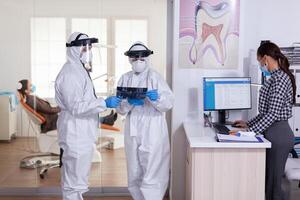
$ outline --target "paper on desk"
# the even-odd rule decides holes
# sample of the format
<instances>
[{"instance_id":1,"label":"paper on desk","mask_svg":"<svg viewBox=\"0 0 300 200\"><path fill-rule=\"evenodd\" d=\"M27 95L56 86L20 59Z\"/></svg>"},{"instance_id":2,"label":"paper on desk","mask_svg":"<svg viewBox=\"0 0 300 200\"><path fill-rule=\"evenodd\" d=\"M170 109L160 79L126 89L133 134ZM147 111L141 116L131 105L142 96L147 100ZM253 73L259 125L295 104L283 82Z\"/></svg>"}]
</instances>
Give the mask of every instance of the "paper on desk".
<instances>
[{"instance_id":1,"label":"paper on desk","mask_svg":"<svg viewBox=\"0 0 300 200\"><path fill-rule=\"evenodd\" d=\"M259 142L263 142L261 138L260 137L250 136L244 136L242 137L233 135L217 134L217 141L220 142L243 142L248 143Z\"/></svg>"},{"instance_id":2,"label":"paper on desk","mask_svg":"<svg viewBox=\"0 0 300 200\"><path fill-rule=\"evenodd\" d=\"M255 132L249 131L238 131L237 133L238 135L236 136L241 136L244 137L242 136L249 137L254 137L256 135Z\"/></svg>"}]
</instances>

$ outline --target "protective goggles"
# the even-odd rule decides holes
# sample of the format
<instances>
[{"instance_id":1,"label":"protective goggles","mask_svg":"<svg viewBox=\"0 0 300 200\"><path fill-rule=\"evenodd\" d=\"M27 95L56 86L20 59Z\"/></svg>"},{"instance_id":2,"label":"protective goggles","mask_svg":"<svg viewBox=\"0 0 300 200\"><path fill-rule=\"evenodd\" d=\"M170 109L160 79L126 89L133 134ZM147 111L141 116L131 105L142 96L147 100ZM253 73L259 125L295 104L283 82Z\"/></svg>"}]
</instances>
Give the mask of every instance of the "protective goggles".
<instances>
[{"instance_id":1,"label":"protective goggles","mask_svg":"<svg viewBox=\"0 0 300 200\"><path fill-rule=\"evenodd\" d=\"M145 58L143 57L130 57L130 59L132 62L139 61L137 60L141 61L145 61Z\"/></svg>"},{"instance_id":2,"label":"protective goggles","mask_svg":"<svg viewBox=\"0 0 300 200\"><path fill-rule=\"evenodd\" d=\"M145 46L146 45L140 44L135 44L131 46L128 51L125 52L124 55L129 57L132 58L136 58L147 57L152 54L153 54L153 51L152 51ZM130 50L135 46L142 46L147 50Z\"/></svg>"},{"instance_id":3,"label":"protective goggles","mask_svg":"<svg viewBox=\"0 0 300 200\"><path fill-rule=\"evenodd\" d=\"M66 43L66 47L71 47L76 46L76 47L80 46L84 46L88 45L91 46L91 44L96 43L98 43L98 39L96 38L92 38L78 39L83 35L84 35L88 37L88 35L81 33L71 42L70 43Z\"/></svg>"}]
</instances>

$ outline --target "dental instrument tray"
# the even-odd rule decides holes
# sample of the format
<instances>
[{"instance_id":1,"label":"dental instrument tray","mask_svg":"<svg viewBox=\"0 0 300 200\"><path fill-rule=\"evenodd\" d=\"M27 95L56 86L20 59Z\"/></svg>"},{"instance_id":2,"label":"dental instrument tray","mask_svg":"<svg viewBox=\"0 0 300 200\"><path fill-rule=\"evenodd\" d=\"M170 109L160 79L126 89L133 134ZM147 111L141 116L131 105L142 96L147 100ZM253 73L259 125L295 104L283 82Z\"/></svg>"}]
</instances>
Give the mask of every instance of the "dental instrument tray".
<instances>
[{"instance_id":1,"label":"dental instrument tray","mask_svg":"<svg viewBox=\"0 0 300 200\"><path fill-rule=\"evenodd\" d=\"M130 87L117 87L117 97L118 97L122 99L130 98L135 99L144 99L146 96L147 88Z\"/></svg>"}]
</instances>

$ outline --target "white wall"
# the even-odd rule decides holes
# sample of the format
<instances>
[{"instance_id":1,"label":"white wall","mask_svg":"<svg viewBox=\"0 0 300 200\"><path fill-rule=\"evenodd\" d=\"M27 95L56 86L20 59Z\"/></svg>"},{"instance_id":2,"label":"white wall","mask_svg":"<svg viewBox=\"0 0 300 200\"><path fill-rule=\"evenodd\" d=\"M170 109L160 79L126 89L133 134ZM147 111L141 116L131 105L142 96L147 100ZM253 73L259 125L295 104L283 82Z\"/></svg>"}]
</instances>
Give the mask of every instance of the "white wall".
<instances>
[{"instance_id":1,"label":"white wall","mask_svg":"<svg viewBox=\"0 0 300 200\"><path fill-rule=\"evenodd\" d=\"M260 40L269 39L280 45L289 45L295 41L300 41L300 26L296 23L293 26L291 22L295 22L300 18L300 0L294 0L287 1L281 0L241 0L241 9L240 13L241 17L240 23L240 64L237 70L218 70L184 69L178 68L177 61L178 50L176 45L178 45L179 9L179 0L174 0L174 32L173 36L174 41L173 58L173 89L176 99L172 114L172 176L171 180L172 188L171 194L173 200L185 200L185 157L186 145L184 132L182 124L184 120L194 112L202 113L201 98L202 100L200 85L201 87L202 76L242 76L248 74L248 57L250 49L256 49L260 43ZM236 111L230 114L233 119L242 118L246 118L247 114Z\"/></svg>"},{"instance_id":2,"label":"white wall","mask_svg":"<svg viewBox=\"0 0 300 200\"><path fill-rule=\"evenodd\" d=\"M0 90L7 90L14 91L17 85L17 81L25 78L30 79L31 75L31 52L30 47L31 43L30 39L31 35L30 30L30 17L64 17L68 18L75 17L106 17L112 19L123 18L131 18L135 17L148 19L148 37L149 47L155 51L151 61L155 69L165 76L166 70L166 26L167 14L166 10L167 0L90 0L12 0L0 0L0 23L1 27L0 36L0 41L1 45L0 52ZM19 131L20 133L20 123L19 124Z\"/></svg>"},{"instance_id":3,"label":"white wall","mask_svg":"<svg viewBox=\"0 0 300 200\"><path fill-rule=\"evenodd\" d=\"M287 46L291 44L296 41L300 42L300 26L298 22L300 18L300 14L299 10L300 6L300 0L290 0L286 1L282 0L250 0L252 1L241 0L245 2L245 15L246 15L244 28L245 36L246 40L245 41L244 56L247 56L249 52L249 49L257 49L261 40L269 39L274 42L280 46Z\"/></svg>"},{"instance_id":4,"label":"white wall","mask_svg":"<svg viewBox=\"0 0 300 200\"><path fill-rule=\"evenodd\" d=\"M149 19L149 41L150 47L155 51L155 56L153 56L152 63L159 72L165 75L166 57L166 7L166 0L127 0L125 1L115 0L32 0L0 0L0 24L2 28L0 32L0 40L2 47L0 50L0 90L14 90L16 86L16 82L22 78L30 78L30 17L105 17L114 18L123 17L127 18L140 17L145 17Z\"/></svg>"}]
</instances>

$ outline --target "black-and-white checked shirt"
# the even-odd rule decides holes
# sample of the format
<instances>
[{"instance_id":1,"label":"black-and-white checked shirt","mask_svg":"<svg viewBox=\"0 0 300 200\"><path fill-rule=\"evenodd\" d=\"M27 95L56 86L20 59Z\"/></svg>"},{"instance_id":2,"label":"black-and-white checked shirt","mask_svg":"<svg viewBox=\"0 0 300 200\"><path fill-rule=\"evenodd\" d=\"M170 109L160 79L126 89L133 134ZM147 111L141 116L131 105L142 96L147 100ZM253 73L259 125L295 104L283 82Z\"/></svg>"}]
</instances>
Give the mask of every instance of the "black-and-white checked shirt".
<instances>
[{"instance_id":1,"label":"black-and-white checked shirt","mask_svg":"<svg viewBox=\"0 0 300 200\"><path fill-rule=\"evenodd\" d=\"M259 109L258 107L259 114L255 117L247 122L248 127L249 125L249 130L254 132L258 134L261 134L269 127L275 122L278 121L287 120L292 117L293 93L292 85L291 81L289 77L285 72L280 69L276 69L271 72L271 77L265 83L259 92Z\"/></svg>"}]
</instances>

